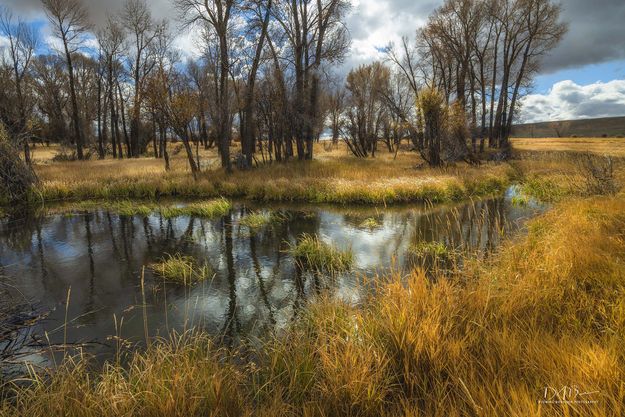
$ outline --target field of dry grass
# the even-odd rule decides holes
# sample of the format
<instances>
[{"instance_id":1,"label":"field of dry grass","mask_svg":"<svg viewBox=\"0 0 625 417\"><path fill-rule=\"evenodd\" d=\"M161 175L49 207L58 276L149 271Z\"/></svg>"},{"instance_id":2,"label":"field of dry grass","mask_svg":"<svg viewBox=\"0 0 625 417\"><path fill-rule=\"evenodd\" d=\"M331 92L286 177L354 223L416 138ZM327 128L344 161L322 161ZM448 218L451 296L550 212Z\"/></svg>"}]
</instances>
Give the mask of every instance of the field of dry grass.
<instances>
[{"instance_id":1,"label":"field of dry grass","mask_svg":"<svg viewBox=\"0 0 625 417\"><path fill-rule=\"evenodd\" d=\"M600 155L608 155L618 157L625 157L625 138L516 138L511 140L514 148L520 151L542 151L540 152L553 151L582 152L589 152Z\"/></svg>"},{"instance_id":2,"label":"field of dry grass","mask_svg":"<svg viewBox=\"0 0 625 417\"><path fill-rule=\"evenodd\" d=\"M35 152L35 169L41 181L39 199L48 202L87 199L119 199L172 197L207 198L220 196L234 198L247 198L262 201L297 201L333 203L359 203L388 204L396 202L435 201L451 201L500 193L510 181L510 168L505 164L486 164L480 167L472 167L465 164L441 169L417 168L421 162L416 153L402 152L394 159L392 154L382 151L376 159L358 159L350 155L344 146L327 150L319 143L314 161L264 165L250 172L235 172L228 176L219 168L215 150L202 151L203 171L199 179L195 182L189 173L185 158L181 153L172 157L172 169L166 173L162 159L146 158L127 160L96 160L80 162L55 162L51 161L52 149L40 149Z\"/></svg>"},{"instance_id":3,"label":"field of dry grass","mask_svg":"<svg viewBox=\"0 0 625 417\"><path fill-rule=\"evenodd\" d=\"M188 170L186 158L182 152L172 152L171 171L165 171L163 161L148 157L128 160L93 160L81 162L55 162L51 159L60 151L58 147L37 147L34 152L35 169L41 181L35 200L46 202L97 200L155 199L164 197L205 198L223 197L251 199L261 201L297 201L319 203L360 204L390 204L400 202L440 202L482 197L500 193L512 182L530 179L535 185L542 181L541 187L561 189L561 194L572 194L581 179L571 155L588 151L596 155L607 154L618 158L625 157L625 140L616 139L513 139L513 146L520 154L522 160L509 163L485 163L477 168L463 163L440 169L422 168L422 162L415 152L401 151L395 159L393 154L381 150L375 159L359 159L352 156L343 144L335 148L317 143L315 161L266 164L249 172L236 172L228 176L220 168L215 150L200 151L203 173L197 181L193 180Z\"/></svg>"},{"instance_id":4,"label":"field of dry grass","mask_svg":"<svg viewBox=\"0 0 625 417\"><path fill-rule=\"evenodd\" d=\"M528 235L506 245L489 264L468 261L460 277L430 280L418 269L404 276L380 277L378 293L362 307L352 307L335 300L317 300L291 329L260 346L249 346L233 353L217 346L206 333L187 334L153 342L146 352L133 353L127 366L109 362L102 370L92 370L84 358L69 359L51 374L32 373L30 385L15 386L11 397L0 404L0 415L41 417L72 416L332 416L515 417L554 416L614 417L625 415L625 195L567 200L542 217L530 223Z\"/></svg>"}]
</instances>

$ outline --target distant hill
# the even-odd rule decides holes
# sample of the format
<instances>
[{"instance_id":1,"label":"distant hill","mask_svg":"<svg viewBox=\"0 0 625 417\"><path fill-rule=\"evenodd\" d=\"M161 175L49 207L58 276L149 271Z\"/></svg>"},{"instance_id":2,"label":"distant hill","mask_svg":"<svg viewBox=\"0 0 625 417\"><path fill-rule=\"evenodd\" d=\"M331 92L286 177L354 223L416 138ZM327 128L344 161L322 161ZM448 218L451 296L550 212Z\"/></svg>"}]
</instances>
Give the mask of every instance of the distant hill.
<instances>
[{"instance_id":1,"label":"distant hill","mask_svg":"<svg viewBox=\"0 0 625 417\"><path fill-rule=\"evenodd\" d=\"M524 124L514 126L512 132L512 137L534 138L549 137L616 137L618 136L625 137L625 117L611 117L609 118L603 118L579 120L559 122L548 122Z\"/></svg>"}]
</instances>

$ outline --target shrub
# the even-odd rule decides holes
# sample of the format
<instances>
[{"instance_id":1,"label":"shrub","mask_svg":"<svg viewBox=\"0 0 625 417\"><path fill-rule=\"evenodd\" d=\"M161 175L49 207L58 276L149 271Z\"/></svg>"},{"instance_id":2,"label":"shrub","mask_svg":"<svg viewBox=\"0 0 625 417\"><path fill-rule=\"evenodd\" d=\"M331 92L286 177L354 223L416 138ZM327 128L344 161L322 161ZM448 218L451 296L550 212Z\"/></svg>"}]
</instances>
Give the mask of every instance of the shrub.
<instances>
[{"instance_id":1,"label":"shrub","mask_svg":"<svg viewBox=\"0 0 625 417\"><path fill-rule=\"evenodd\" d=\"M601 157L588 153L577 156L577 164L585 180L585 190L588 195L613 195L617 193L619 189L615 179L614 172L613 161L610 156Z\"/></svg>"},{"instance_id":2,"label":"shrub","mask_svg":"<svg viewBox=\"0 0 625 417\"><path fill-rule=\"evenodd\" d=\"M19 152L10 141L7 131L1 123L0 126L0 204L17 203L26 201L30 192L37 181L35 174L32 170L20 157Z\"/></svg>"}]
</instances>

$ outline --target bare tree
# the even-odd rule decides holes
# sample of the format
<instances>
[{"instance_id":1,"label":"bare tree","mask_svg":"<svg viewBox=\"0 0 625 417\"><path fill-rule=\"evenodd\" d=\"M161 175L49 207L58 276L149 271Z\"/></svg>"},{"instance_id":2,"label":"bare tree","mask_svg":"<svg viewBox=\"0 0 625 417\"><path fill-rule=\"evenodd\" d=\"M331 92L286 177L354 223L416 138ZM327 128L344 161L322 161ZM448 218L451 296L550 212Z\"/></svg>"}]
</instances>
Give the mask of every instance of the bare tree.
<instances>
[{"instance_id":1,"label":"bare tree","mask_svg":"<svg viewBox=\"0 0 625 417\"><path fill-rule=\"evenodd\" d=\"M115 18L109 16L107 20L106 26L98 31L97 36L100 47L101 58L104 62L106 77L106 83L105 94L108 104L112 152L114 158L123 158L122 144L119 126L119 113L117 104L116 84L117 86L120 64L119 59L122 52L125 35L121 25Z\"/></svg>"},{"instance_id":2,"label":"bare tree","mask_svg":"<svg viewBox=\"0 0 625 417\"><path fill-rule=\"evenodd\" d=\"M152 45L161 27L166 26L164 22L159 24L154 22L146 0L128 0L125 4L121 17L123 23L130 35L130 69L134 85L134 89L130 127L130 154L136 158L144 151L143 146L139 143L141 123L141 109L143 98L144 83L146 78L154 68L156 64L153 54Z\"/></svg>"},{"instance_id":3,"label":"bare tree","mask_svg":"<svg viewBox=\"0 0 625 417\"><path fill-rule=\"evenodd\" d=\"M68 72L72 113L72 122L75 139L77 155L78 159L84 159L83 149L84 145L84 137L81 129L80 116L77 98L74 73L73 56L79 48L84 36L90 29L87 10L79 0L42 0L48 19L52 26L53 32L59 39L62 43Z\"/></svg>"},{"instance_id":4,"label":"bare tree","mask_svg":"<svg viewBox=\"0 0 625 417\"><path fill-rule=\"evenodd\" d=\"M275 9L275 16L285 35L290 51L295 79L294 118L294 131L299 159L313 159L313 147L314 129L319 118L318 105L322 65L341 61L349 46L349 39L343 20L350 4L344 0L307 0L299 1L293 0L278 3Z\"/></svg>"},{"instance_id":5,"label":"bare tree","mask_svg":"<svg viewBox=\"0 0 625 417\"><path fill-rule=\"evenodd\" d=\"M230 86L228 81L231 64L230 59L229 38L234 14L237 10L238 2L234 0L175 0L183 20L189 27L199 23L209 32L215 36L217 43L217 54L219 63L217 67L217 80L215 96L217 110L216 115L216 128L222 165L227 171L231 172L230 147L232 134L230 98Z\"/></svg>"},{"instance_id":6,"label":"bare tree","mask_svg":"<svg viewBox=\"0 0 625 417\"><path fill-rule=\"evenodd\" d=\"M18 114L16 120L8 124L13 136L20 138L21 144L23 148L25 160L27 164L31 163L30 157L29 132L26 131L27 127L27 120L30 113L25 95L24 86L25 79L28 73L37 44L37 38L32 28L20 19L15 20L11 11L5 7L0 7L0 35L4 36L8 41L7 51L13 75L13 80ZM6 117L3 117L5 123L8 121Z\"/></svg>"},{"instance_id":7,"label":"bare tree","mask_svg":"<svg viewBox=\"0 0 625 417\"><path fill-rule=\"evenodd\" d=\"M241 137L243 154L245 158L247 167L251 167L253 156L255 149L255 136L256 124L254 100L254 95L257 76L268 31L268 27L271 15L273 4L273 0L259 1L261 0L253 1L251 3L245 10L254 16L251 22L253 28L257 28L258 33L258 37L247 78L243 108L243 120L241 120Z\"/></svg>"},{"instance_id":8,"label":"bare tree","mask_svg":"<svg viewBox=\"0 0 625 417\"><path fill-rule=\"evenodd\" d=\"M338 144L340 133L344 123L343 116L346 105L346 89L342 86L338 86L328 93L328 103L330 124L330 128L332 132L332 142L335 146Z\"/></svg>"}]
</instances>

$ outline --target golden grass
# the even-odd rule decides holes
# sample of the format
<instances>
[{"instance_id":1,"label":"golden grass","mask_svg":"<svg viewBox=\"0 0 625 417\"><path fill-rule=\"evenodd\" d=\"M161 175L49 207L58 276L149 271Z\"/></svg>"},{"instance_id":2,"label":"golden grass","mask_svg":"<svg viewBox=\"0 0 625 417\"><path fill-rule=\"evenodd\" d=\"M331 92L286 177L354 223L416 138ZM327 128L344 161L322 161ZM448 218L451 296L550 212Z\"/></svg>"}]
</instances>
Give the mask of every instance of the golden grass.
<instances>
[{"instance_id":1,"label":"golden grass","mask_svg":"<svg viewBox=\"0 0 625 417\"><path fill-rule=\"evenodd\" d=\"M224 198L219 198L210 200L190 202L182 204L178 203L156 202L140 200L89 200L61 203L45 208L45 213L69 213L81 211L103 209L124 216L132 216L136 215L147 216L153 213L159 213L165 218L172 218L184 216L190 216L208 218L220 217L226 214L232 210L232 203Z\"/></svg>"},{"instance_id":2,"label":"golden grass","mask_svg":"<svg viewBox=\"0 0 625 417\"><path fill-rule=\"evenodd\" d=\"M279 223L286 219L286 218L277 213L270 212L260 210L262 211L257 211L246 214L240 221L239 224L247 227L251 230L257 230L262 228L270 224Z\"/></svg>"},{"instance_id":3,"label":"golden grass","mask_svg":"<svg viewBox=\"0 0 625 417\"><path fill-rule=\"evenodd\" d=\"M218 168L214 151L204 151L203 160L212 161L196 182L192 179L184 159L180 154L172 157L172 170L165 173L163 161L150 158L123 160L98 160L79 162L36 162L35 169L41 181L40 191L33 198L49 202L77 199L129 199L134 198L151 199L165 197L209 198L217 197L244 198L262 201L297 201L319 203L343 203L388 204L397 202L438 201L455 201L473 197L484 197L502 192L509 183L509 167L505 164L487 164L481 167L473 167L463 164L443 169L415 169L421 162L417 153L401 152L395 161L393 155L383 152L375 159L360 159L347 155L345 147L325 151L323 145L317 145L316 159L312 161L266 165L249 172L236 172L229 176Z\"/></svg>"},{"instance_id":4,"label":"golden grass","mask_svg":"<svg viewBox=\"0 0 625 417\"><path fill-rule=\"evenodd\" d=\"M514 148L520 151L559 151L582 152L589 152L602 155L608 155L621 157L625 157L625 138L512 138L511 142Z\"/></svg>"},{"instance_id":5,"label":"golden grass","mask_svg":"<svg viewBox=\"0 0 625 417\"><path fill-rule=\"evenodd\" d=\"M373 230L381 226L377 219L373 218L367 218L360 224L360 228Z\"/></svg>"},{"instance_id":6,"label":"golden grass","mask_svg":"<svg viewBox=\"0 0 625 417\"><path fill-rule=\"evenodd\" d=\"M598 416L625 416L625 194L616 197L568 200L530 224L528 235L506 245L491 263L468 262L460 279L429 279L419 270L402 277L393 273L363 307L348 306L336 300L319 300L283 336L272 339L259 348L249 347L233 354L214 346L208 335L188 334L152 344L145 353L134 353L127 368L110 363L101 371L89 371L85 360L69 361L47 376L34 374L31 387L15 388L14 397L0 405L1 415L56 416L336 416L493 416ZM546 387L550 397L565 386L574 389L566 399L572 403L543 403ZM242 366L239 358L251 349L253 360ZM576 388L591 395L574 396Z\"/></svg>"}]
</instances>

